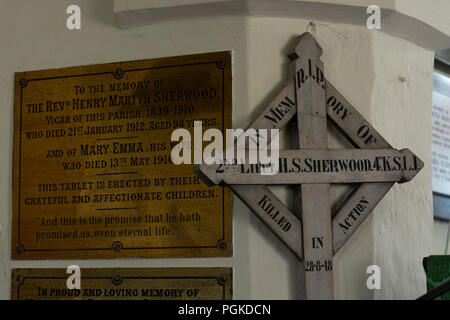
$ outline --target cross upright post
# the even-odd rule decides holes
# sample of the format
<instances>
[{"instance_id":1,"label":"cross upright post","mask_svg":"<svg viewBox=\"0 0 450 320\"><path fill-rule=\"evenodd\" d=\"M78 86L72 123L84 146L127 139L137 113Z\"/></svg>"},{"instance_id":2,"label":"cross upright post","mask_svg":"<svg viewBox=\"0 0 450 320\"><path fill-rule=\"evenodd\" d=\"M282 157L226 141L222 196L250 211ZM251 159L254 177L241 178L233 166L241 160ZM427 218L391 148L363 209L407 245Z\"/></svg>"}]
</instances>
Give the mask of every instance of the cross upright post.
<instances>
[{"instance_id":1,"label":"cross upright post","mask_svg":"<svg viewBox=\"0 0 450 320\"><path fill-rule=\"evenodd\" d=\"M301 214L303 226L303 250L305 274L306 299L334 299L334 288L332 266L333 253L332 240L330 193L330 184L301 184L301 194L295 193L294 201L301 202ZM323 62L319 60L323 50L310 33L304 33L295 49L295 88L297 107L298 148L303 150L314 149L328 149L327 136L327 121L324 71Z\"/></svg>"}]
</instances>

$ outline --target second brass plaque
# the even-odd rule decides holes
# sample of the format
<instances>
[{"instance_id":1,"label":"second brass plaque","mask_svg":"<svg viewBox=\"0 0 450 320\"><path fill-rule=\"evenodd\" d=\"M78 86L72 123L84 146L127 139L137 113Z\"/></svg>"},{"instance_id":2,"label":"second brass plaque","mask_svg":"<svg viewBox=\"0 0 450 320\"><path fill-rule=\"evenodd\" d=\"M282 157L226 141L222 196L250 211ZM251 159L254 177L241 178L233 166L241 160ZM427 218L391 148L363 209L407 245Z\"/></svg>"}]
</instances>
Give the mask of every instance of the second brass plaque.
<instances>
[{"instance_id":1,"label":"second brass plaque","mask_svg":"<svg viewBox=\"0 0 450 320\"><path fill-rule=\"evenodd\" d=\"M12 274L11 295L11 300L230 300L232 296L232 268L120 268L116 269L108 268L89 268L81 270L80 289L67 289L67 278L73 274L67 274L66 269L15 269Z\"/></svg>"},{"instance_id":2,"label":"second brass plaque","mask_svg":"<svg viewBox=\"0 0 450 320\"><path fill-rule=\"evenodd\" d=\"M81 258L227 256L232 254L231 192L223 187L208 188L192 173L192 165L174 165L170 158L172 147L178 142L171 142L171 133L178 128L185 128L194 136L194 120L201 121L203 131L212 128L223 130L231 127L231 58L230 51L186 56L18 73L15 80L13 223L12 256L16 259L58 259Z\"/></svg>"}]
</instances>

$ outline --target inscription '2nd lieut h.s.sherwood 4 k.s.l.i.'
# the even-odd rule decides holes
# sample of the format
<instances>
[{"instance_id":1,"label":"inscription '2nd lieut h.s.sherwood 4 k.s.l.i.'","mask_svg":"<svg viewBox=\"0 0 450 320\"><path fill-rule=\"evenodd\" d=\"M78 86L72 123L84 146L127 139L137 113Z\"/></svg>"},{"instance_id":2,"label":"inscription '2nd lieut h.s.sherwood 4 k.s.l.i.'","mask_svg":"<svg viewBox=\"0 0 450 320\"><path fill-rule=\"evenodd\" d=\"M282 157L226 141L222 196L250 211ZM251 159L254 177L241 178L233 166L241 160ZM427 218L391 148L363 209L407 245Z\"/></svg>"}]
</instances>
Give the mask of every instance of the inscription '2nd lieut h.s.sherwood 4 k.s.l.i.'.
<instances>
[{"instance_id":1,"label":"inscription '2nd lieut h.s.sherwood 4 k.s.l.i.'","mask_svg":"<svg viewBox=\"0 0 450 320\"><path fill-rule=\"evenodd\" d=\"M223 187L206 188L193 173L191 165L176 165L171 162L171 133L174 129L184 128L194 132L194 121L201 121L203 127L223 130L231 126L231 56L228 51L206 54L18 73L15 82L13 220L12 255L17 259L146 257L199 256L227 256L231 254L231 192Z\"/></svg>"}]
</instances>

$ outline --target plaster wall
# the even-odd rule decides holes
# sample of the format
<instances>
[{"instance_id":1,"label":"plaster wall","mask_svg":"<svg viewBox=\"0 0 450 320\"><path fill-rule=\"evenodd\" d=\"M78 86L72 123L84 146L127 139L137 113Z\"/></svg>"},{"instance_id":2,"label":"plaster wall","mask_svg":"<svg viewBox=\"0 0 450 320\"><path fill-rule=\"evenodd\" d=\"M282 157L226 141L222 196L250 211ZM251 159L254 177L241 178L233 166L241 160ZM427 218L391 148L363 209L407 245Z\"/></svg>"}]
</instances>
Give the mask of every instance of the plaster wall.
<instances>
[{"instance_id":1,"label":"plaster wall","mask_svg":"<svg viewBox=\"0 0 450 320\"><path fill-rule=\"evenodd\" d=\"M13 121L13 86L14 72L90 64L142 59L226 50L233 50L233 127L245 128L288 78L289 63L287 57L297 36L306 31L308 21L297 19L233 16L175 20L132 29L120 29L114 26L113 2L108 0L78 1L82 11L82 31L70 31L65 28L66 8L74 1L66 0L41 0L37 6L26 0L0 0L0 5L5 9L0 11L0 38L3 48L0 63L0 142L3 151L0 155L0 299L9 299L11 269L29 267L66 267L70 264L78 264L82 267L165 267L232 266L234 274L234 299L293 299L302 297L300 263L236 197L233 204L234 254L233 258L197 259L137 259L62 261L12 261L10 257L11 225L11 201ZM431 188L431 95L434 53L406 41L362 27L339 24L318 24L317 39L324 49L325 75L395 148L408 147L424 161L426 166L412 182L394 187L367 220L335 258L335 290L337 299L357 299L414 298L425 292L425 278L420 259L433 251L433 230ZM366 267L373 264L381 266L382 290L371 291L366 288ZM334 129L329 130L330 147L349 147ZM283 188L275 188L275 192L291 206L291 194ZM333 199L340 200L349 188L335 187L332 192Z\"/></svg>"}]
</instances>

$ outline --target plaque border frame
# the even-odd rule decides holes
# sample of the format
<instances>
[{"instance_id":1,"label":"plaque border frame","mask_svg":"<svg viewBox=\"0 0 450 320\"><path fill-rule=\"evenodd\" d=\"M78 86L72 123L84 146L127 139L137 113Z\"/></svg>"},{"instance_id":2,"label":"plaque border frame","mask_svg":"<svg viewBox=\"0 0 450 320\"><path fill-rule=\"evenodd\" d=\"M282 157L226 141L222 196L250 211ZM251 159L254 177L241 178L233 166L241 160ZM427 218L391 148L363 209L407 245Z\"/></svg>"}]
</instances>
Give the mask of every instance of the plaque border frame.
<instances>
[{"instance_id":1,"label":"plaque border frame","mask_svg":"<svg viewBox=\"0 0 450 320\"><path fill-rule=\"evenodd\" d=\"M12 206L13 217L11 221L11 227L17 224L17 242L15 242L14 232L11 233L12 243L12 250L11 255L13 260L18 258L19 255L24 252L60 252L107 251L119 249L118 251L127 250L152 250L175 249L210 249L217 248L225 250L228 244L224 242L226 237L225 232L225 186L221 186L222 200L222 234L216 245L204 246L186 246L144 247L123 247L122 243L117 241L112 243L111 247L100 248L48 249L27 249L23 244L20 237L21 209L21 187L22 125L23 99L23 89L27 87L28 82L59 79L68 78L112 74L116 80L120 80L125 73L140 71L201 65L214 64L217 68L221 70L222 102L222 132L225 132L225 68L228 63L232 69L232 50L225 51L209 52L169 57L144 59L97 64L28 71L16 73L15 77L23 73L30 73L46 71L70 69L79 67L83 68L101 65L116 65L120 66L126 63L137 63L142 61L155 60L159 59L164 60L170 60L178 58L188 58L211 54L222 55L226 55L227 59L222 58L213 61L176 64L172 64L142 68L137 68L126 70L120 68L110 71L68 75L46 77L40 78L21 78L14 84L20 86L20 118L18 162L18 176L17 213L16 222L14 218L14 181L12 196L13 201ZM232 70L230 70L231 77L229 90L231 109L231 123L232 121L232 110L233 106L232 89ZM233 195L231 195L231 214L230 218L231 236L230 240L232 243L233 235L232 237L233 224L232 203ZM229 255L201 255L200 257L225 257L233 255L232 250ZM119 253L117 257L97 257L100 259L129 258L128 256L120 256ZM13 150L13 164L12 175L14 180L15 174L15 153ZM162 258L179 257L175 255L170 256L161 256L151 257L147 256L146 258ZM197 255L194 254L181 257L190 258L197 257ZM56 257L51 259L71 259L68 257ZM13 149L15 146L16 137L13 137ZM14 118L16 114L16 110L14 110ZM14 106L16 105L16 101L14 101ZM19 258L22 260L26 258ZM37 258L30 258L34 260Z\"/></svg>"}]
</instances>

